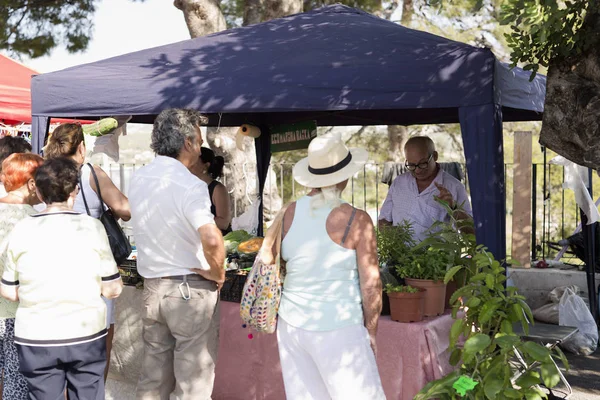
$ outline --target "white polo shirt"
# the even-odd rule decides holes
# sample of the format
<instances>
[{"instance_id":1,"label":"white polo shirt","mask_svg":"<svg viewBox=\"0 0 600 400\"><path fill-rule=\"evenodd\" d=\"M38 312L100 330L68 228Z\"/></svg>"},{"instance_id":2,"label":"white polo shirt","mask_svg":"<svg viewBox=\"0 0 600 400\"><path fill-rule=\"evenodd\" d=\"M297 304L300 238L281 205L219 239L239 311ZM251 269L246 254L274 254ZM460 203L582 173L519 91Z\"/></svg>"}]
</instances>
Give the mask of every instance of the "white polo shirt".
<instances>
[{"instance_id":1,"label":"white polo shirt","mask_svg":"<svg viewBox=\"0 0 600 400\"><path fill-rule=\"evenodd\" d=\"M207 184L196 177L178 160L170 157L158 156L149 164L141 168L134 174L129 191L129 201L131 209L133 232L138 252L137 263L138 272L145 278L156 278L166 276L183 275L192 274L191 268L209 270L210 266L205 258L198 229L205 224L214 224L214 218L210 211L210 201Z\"/></svg>"},{"instance_id":2,"label":"white polo shirt","mask_svg":"<svg viewBox=\"0 0 600 400\"><path fill-rule=\"evenodd\" d=\"M464 185L451 175L440 169L434 180L428 188L419 193L415 177L409 172L402 174L395 179L390 188L381 210L379 219L392 222L394 226L399 225L402 221L407 220L411 223L414 233L413 237L418 243L426 238L427 232L435 221L450 221L446 210L433 198L440 195L435 183L447 188L457 205L462 205L464 211L472 216L471 205Z\"/></svg>"}]
</instances>

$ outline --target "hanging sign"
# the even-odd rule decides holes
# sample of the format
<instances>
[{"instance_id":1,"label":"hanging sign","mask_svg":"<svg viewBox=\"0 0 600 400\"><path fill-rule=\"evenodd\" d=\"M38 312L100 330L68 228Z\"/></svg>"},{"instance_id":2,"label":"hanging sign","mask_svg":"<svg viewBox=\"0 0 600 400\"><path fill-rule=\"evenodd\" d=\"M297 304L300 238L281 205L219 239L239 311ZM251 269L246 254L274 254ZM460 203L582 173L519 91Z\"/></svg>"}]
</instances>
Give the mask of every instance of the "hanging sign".
<instances>
[{"instance_id":1,"label":"hanging sign","mask_svg":"<svg viewBox=\"0 0 600 400\"><path fill-rule=\"evenodd\" d=\"M271 141L270 148L272 153L279 152L302 149L308 148L310 141L317 136L317 126L316 121L306 121L292 124L278 125L270 127L270 137Z\"/></svg>"}]
</instances>

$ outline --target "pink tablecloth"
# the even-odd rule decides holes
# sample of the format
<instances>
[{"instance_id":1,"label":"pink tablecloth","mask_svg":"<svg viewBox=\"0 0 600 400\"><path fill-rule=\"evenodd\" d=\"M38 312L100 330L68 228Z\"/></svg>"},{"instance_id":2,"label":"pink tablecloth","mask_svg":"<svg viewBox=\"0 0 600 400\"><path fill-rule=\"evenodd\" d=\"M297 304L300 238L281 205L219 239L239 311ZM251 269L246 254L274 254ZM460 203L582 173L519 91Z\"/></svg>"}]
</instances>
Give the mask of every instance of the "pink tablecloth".
<instances>
[{"instance_id":1,"label":"pink tablecloth","mask_svg":"<svg viewBox=\"0 0 600 400\"><path fill-rule=\"evenodd\" d=\"M448 361L449 355L447 351L449 334L453 318L448 314L439 317L428 319L419 323L400 323L391 321L389 317L381 317L377 336L378 350L378 366L387 400L411 400L414 396L427 382L438 379L452 371ZM249 330L242 328L242 322L239 316L239 304L226 302L221 302L220 342L213 399L218 400L284 400L285 396L276 338L276 335L254 335L253 339L248 339Z\"/></svg>"}]
</instances>

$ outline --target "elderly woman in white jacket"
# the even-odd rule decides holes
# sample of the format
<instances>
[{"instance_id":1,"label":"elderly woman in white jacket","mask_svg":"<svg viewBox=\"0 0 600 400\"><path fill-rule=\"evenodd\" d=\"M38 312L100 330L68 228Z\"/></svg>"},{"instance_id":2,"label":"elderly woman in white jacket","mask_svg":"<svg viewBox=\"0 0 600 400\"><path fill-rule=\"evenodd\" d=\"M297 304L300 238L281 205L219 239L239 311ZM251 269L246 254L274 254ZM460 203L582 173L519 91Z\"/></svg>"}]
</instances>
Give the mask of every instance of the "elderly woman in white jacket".
<instances>
[{"instance_id":1,"label":"elderly woman in white jacket","mask_svg":"<svg viewBox=\"0 0 600 400\"><path fill-rule=\"evenodd\" d=\"M78 191L79 168L75 162L64 157L46 161L35 173L35 187L38 195L47 206L45 210L20 221L14 227L7 246L5 263L0 288L0 295L12 301L20 301L16 314L14 341L17 347L20 369L26 380L30 391L30 399L59 399L63 394L66 385L69 400L104 400L104 371L106 363L106 306L101 297L117 298L122 290L122 282L110 248L104 228L99 220L73 211L73 203Z\"/></svg>"}]
</instances>

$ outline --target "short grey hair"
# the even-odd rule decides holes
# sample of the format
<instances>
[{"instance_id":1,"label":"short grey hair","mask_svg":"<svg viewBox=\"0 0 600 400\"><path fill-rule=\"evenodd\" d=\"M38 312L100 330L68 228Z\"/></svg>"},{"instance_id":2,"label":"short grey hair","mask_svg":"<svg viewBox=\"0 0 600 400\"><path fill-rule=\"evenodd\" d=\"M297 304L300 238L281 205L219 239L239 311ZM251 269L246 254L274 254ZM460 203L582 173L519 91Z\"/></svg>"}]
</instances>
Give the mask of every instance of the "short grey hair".
<instances>
[{"instance_id":1,"label":"short grey hair","mask_svg":"<svg viewBox=\"0 0 600 400\"><path fill-rule=\"evenodd\" d=\"M208 118L196 110L186 109L177 109L173 108L164 110L157 116L154 122L151 138L151 148L157 155L166 156L174 158L178 157L185 143L185 138L189 138L193 141L196 141L196 132L195 128L208 124Z\"/></svg>"},{"instance_id":2,"label":"short grey hair","mask_svg":"<svg viewBox=\"0 0 600 400\"><path fill-rule=\"evenodd\" d=\"M417 146L423 149L426 149L429 154L433 154L436 150L435 145L432 139L426 136L414 136L409 139L405 144L404 149L405 149L411 146Z\"/></svg>"}]
</instances>

